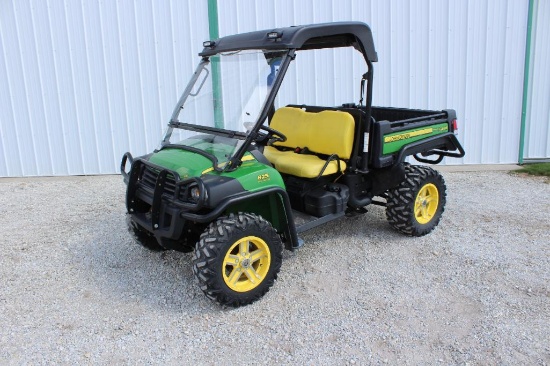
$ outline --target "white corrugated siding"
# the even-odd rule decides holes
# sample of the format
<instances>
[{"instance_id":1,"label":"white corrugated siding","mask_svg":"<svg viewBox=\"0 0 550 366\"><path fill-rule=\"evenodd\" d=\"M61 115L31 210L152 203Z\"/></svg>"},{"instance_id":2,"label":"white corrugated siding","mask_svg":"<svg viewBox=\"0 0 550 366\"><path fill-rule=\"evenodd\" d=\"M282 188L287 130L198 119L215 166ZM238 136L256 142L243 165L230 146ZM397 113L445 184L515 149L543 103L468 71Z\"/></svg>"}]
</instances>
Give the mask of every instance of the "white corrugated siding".
<instances>
[{"instance_id":1,"label":"white corrugated siding","mask_svg":"<svg viewBox=\"0 0 550 366\"><path fill-rule=\"evenodd\" d=\"M203 40L208 39L207 1L113 1L81 0L17 1L0 1L0 176L17 176L116 173L122 152L129 150L138 155L156 147L176 101L199 60L197 56ZM410 0L285 1L219 0L220 35L280 26L342 20L360 20L371 25L379 58L375 65L374 100L375 105L433 109L454 108L458 112L460 128L459 137L468 152L464 159L448 159L447 164L517 163L521 111L523 69L528 0L472 0L468 1ZM358 79L364 70L359 61L350 63L330 51L330 57L316 58L311 69L320 75L314 98L324 102L358 99ZM288 95L299 103L314 92L297 88ZM542 38L535 43L536 49L548 50ZM346 87L345 78L354 78L352 88ZM537 8L548 7L548 2L542 0ZM548 91L534 94L548 99ZM548 17L538 23L548 27ZM530 126L529 135L539 136Z\"/></svg>"},{"instance_id":2,"label":"white corrugated siding","mask_svg":"<svg viewBox=\"0 0 550 366\"><path fill-rule=\"evenodd\" d=\"M219 1L220 35L288 25L350 20L363 21L371 26L379 61L374 66L374 105L427 109L456 108L459 118L459 138L468 153L464 159L447 159L447 164L517 163L521 117L524 55L528 0L451 1L423 0L362 1L356 0L341 1L297 0L266 2L242 1ZM359 79L364 70L361 64L334 51L316 59L302 70L298 68L296 73L316 73L317 82L315 90L301 91L297 82L293 103L301 104L314 98L319 104L340 103L344 94L351 101L358 101ZM343 78L353 81L347 88L333 82ZM285 102L292 102L285 97Z\"/></svg>"},{"instance_id":3,"label":"white corrugated siding","mask_svg":"<svg viewBox=\"0 0 550 366\"><path fill-rule=\"evenodd\" d=\"M100 174L117 172L122 154L129 150L139 155L154 149L160 140L174 105L198 62L197 54L202 48L202 41L208 39L207 2L157 1L103 1L89 0L11 1L0 1L0 141L1 145L0 176L15 176Z\"/></svg>"},{"instance_id":4,"label":"white corrugated siding","mask_svg":"<svg viewBox=\"0 0 550 366\"><path fill-rule=\"evenodd\" d=\"M532 33L530 74L526 124L524 156L527 159L550 159L550 1L546 0L535 0Z\"/></svg>"}]
</instances>

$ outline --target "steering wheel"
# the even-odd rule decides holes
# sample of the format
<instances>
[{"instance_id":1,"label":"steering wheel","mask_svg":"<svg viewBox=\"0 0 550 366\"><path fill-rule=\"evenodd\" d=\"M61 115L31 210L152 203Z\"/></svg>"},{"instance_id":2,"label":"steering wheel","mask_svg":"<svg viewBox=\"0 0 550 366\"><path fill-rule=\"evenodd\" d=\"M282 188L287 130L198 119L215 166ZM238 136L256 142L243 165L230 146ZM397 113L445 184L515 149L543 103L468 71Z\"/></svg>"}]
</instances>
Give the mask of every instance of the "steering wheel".
<instances>
[{"instance_id":1,"label":"steering wheel","mask_svg":"<svg viewBox=\"0 0 550 366\"><path fill-rule=\"evenodd\" d=\"M283 133L270 127L265 125L261 125L259 130L263 130L267 132L267 134L261 134L260 138L259 138L258 142L262 142L266 140L267 140L269 144L272 144L276 142L284 142L288 139L287 138Z\"/></svg>"}]
</instances>

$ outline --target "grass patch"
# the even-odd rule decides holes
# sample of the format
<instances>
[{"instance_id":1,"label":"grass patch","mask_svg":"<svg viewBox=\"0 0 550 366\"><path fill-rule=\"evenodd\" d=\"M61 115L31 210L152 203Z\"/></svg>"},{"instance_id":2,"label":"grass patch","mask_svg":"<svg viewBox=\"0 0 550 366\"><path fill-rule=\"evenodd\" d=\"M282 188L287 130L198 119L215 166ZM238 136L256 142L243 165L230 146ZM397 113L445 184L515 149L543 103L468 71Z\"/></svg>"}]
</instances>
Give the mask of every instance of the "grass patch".
<instances>
[{"instance_id":1,"label":"grass patch","mask_svg":"<svg viewBox=\"0 0 550 366\"><path fill-rule=\"evenodd\" d=\"M550 163L538 163L534 164L528 164L524 165L522 169L515 171L518 173L524 173L532 175L550 177Z\"/></svg>"}]
</instances>

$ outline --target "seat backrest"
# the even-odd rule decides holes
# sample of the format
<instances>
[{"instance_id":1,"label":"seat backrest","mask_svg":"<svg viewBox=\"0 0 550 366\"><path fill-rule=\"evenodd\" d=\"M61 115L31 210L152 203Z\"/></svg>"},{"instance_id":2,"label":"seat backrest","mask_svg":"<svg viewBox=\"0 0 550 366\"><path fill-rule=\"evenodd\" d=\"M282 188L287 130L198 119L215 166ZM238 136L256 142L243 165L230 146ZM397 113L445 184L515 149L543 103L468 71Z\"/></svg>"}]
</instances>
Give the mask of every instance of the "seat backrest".
<instances>
[{"instance_id":1,"label":"seat backrest","mask_svg":"<svg viewBox=\"0 0 550 366\"><path fill-rule=\"evenodd\" d=\"M326 155L336 154L342 159L349 159L351 155L353 144L355 122L351 114L342 111L326 110L317 113L307 112L299 108L288 107L284 107L277 110L274 115L271 122L270 127L281 132L287 136L287 141L275 143L275 145L294 149L298 147L302 148L306 147L313 152Z\"/></svg>"},{"instance_id":2,"label":"seat backrest","mask_svg":"<svg viewBox=\"0 0 550 366\"><path fill-rule=\"evenodd\" d=\"M303 117L306 112L298 108L284 107L276 110L270 123L270 127L283 133L288 139L284 142L278 142L273 145L287 147L293 149L297 147L305 147L309 137L309 124L305 123L302 123Z\"/></svg>"}]
</instances>

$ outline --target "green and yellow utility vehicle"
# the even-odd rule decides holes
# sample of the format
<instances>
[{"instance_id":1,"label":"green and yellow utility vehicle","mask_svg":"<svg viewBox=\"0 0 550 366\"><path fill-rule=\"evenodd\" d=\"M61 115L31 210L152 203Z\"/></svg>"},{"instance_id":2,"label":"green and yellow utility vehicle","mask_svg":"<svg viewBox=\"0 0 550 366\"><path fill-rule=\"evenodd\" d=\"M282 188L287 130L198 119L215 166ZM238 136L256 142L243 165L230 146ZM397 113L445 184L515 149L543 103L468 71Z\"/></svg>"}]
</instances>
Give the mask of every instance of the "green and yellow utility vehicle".
<instances>
[{"instance_id":1,"label":"green and yellow utility vehicle","mask_svg":"<svg viewBox=\"0 0 550 366\"><path fill-rule=\"evenodd\" d=\"M127 189L126 198L128 226L138 242L151 249L193 251L193 271L203 292L211 299L223 305L238 306L249 304L261 298L273 284L281 267L283 249L294 250L303 246L300 233L341 218L365 213L369 204L384 205L390 226L407 235L422 236L433 230L440 220L446 201L446 187L441 174L426 166L414 166L405 161L409 156L425 164L437 164L445 157L461 157L465 154L455 134L457 129L455 110L435 111L371 107L373 88L373 64L377 59L370 28L361 22L341 22L290 27L234 35L204 42L200 62L177 104L159 147L151 153L137 158L128 153L123 156L121 170ZM316 93L315 85L305 85L300 73L317 72L308 66L288 71L304 55L315 50L345 48L359 55L364 66L357 79L358 102L331 106L300 104ZM291 75L294 87L283 96L285 75ZM330 75L314 74L314 80Z\"/></svg>"}]
</instances>

